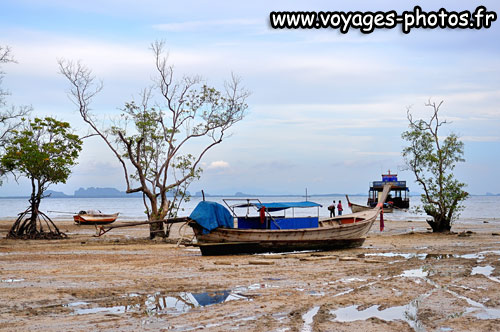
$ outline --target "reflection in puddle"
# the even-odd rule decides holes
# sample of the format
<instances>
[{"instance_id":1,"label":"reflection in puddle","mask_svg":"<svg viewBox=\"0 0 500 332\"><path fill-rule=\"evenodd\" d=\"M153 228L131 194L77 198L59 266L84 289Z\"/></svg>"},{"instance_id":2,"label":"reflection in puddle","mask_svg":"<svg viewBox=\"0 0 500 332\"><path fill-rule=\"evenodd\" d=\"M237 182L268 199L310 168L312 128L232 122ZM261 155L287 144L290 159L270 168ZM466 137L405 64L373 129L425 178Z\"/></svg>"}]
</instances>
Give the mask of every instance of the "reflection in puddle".
<instances>
[{"instance_id":1,"label":"reflection in puddle","mask_svg":"<svg viewBox=\"0 0 500 332\"><path fill-rule=\"evenodd\" d=\"M401 306L390 307L383 310L379 310L380 305L374 305L364 310L358 311L358 305L355 305L330 311L331 314L335 315L333 321L342 322L350 322L360 320L365 320L374 317L387 321L401 320L406 322L416 331L424 331L423 327L419 321L417 315L418 305L418 301L414 300L407 305Z\"/></svg>"},{"instance_id":2,"label":"reflection in puddle","mask_svg":"<svg viewBox=\"0 0 500 332\"><path fill-rule=\"evenodd\" d=\"M390 258L397 257L401 257L407 259L415 258L423 260L424 259L440 259L455 258L472 259L476 259L479 261L485 260L484 259L487 254L500 255L500 250L487 250L489 251L484 251L476 253L459 255L455 254L445 253L397 253L393 252L379 253L366 253L365 256L392 257Z\"/></svg>"},{"instance_id":3,"label":"reflection in puddle","mask_svg":"<svg viewBox=\"0 0 500 332\"><path fill-rule=\"evenodd\" d=\"M244 295L244 293L249 291L266 288L277 287L266 284L254 284L247 287L239 286L232 290L226 290L196 293L184 292L168 295L157 292L151 295L142 295L134 293L129 294L117 300L121 305L97 306L93 303L83 301L73 302L62 306L73 309L73 314L78 315L89 314L103 312L115 314L128 312L143 313L149 316L156 314L171 314L176 315L185 313L195 308L200 307L237 300L250 300L249 295Z\"/></svg>"},{"instance_id":4,"label":"reflection in puddle","mask_svg":"<svg viewBox=\"0 0 500 332\"><path fill-rule=\"evenodd\" d=\"M425 259L435 259L437 260L451 258L456 258L457 256L453 254L437 254L431 253L426 255Z\"/></svg>"}]
</instances>

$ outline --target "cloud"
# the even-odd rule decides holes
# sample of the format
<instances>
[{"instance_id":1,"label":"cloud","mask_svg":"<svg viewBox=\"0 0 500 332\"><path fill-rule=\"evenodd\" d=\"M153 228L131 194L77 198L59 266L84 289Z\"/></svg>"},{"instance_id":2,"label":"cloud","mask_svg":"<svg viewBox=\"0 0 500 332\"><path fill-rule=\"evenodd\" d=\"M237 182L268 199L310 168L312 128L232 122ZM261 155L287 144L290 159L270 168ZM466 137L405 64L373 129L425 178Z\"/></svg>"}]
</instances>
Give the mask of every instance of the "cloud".
<instances>
[{"instance_id":1,"label":"cloud","mask_svg":"<svg viewBox=\"0 0 500 332\"><path fill-rule=\"evenodd\" d=\"M209 164L208 163L207 169L211 169L215 170L220 169L226 169L230 167L229 163L225 161L221 160L217 161L214 161Z\"/></svg>"},{"instance_id":2,"label":"cloud","mask_svg":"<svg viewBox=\"0 0 500 332\"><path fill-rule=\"evenodd\" d=\"M498 136L464 136L459 138L461 139L459 140L466 142L500 142L500 137Z\"/></svg>"}]
</instances>

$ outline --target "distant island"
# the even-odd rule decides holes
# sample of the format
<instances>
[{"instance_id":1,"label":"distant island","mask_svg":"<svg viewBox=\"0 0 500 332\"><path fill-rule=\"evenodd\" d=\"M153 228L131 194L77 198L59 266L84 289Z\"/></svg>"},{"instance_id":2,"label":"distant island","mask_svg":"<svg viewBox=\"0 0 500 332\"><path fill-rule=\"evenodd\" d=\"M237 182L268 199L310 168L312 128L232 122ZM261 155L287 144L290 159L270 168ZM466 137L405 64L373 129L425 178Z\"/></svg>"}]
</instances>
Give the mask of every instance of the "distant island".
<instances>
[{"instance_id":1,"label":"distant island","mask_svg":"<svg viewBox=\"0 0 500 332\"><path fill-rule=\"evenodd\" d=\"M115 188L108 188L91 187L87 188L80 188L76 190L73 195L68 195L62 192L50 190L48 190L44 193L50 198L112 198L135 197L142 197L142 193L139 192L128 194L124 191L120 191Z\"/></svg>"},{"instance_id":2,"label":"distant island","mask_svg":"<svg viewBox=\"0 0 500 332\"><path fill-rule=\"evenodd\" d=\"M90 187L88 188L80 188L75 191L73 195L68 195L62 192L50 190L47 190L45 193L48 197L53 198L109 198L132 197L141 197L143 194L139 193L128 194L115 188L106 188Z\"/></svg>"},{"instance_id":3,"label":"distant island","mask_svg":"<svg viewBox=\"0 0 500 332\"><path fill-rule=\"evenodd\" d=\"M142 193L138 192L136 193L128 194L124 191L120 191L114 188L87 187L89 188L80 188L76 190L72 196L60 191L48 190L44 191L48 198L119 198L138 197L142 197ZM205 197L240 197L244 198L249 197L305 197L305 194L250 194L241 192L237 192L234 194L213 194L205 193ZM309 197L339 196L345 195L338 193L330 193L328 194L313 194L307 196ZM203 195L201 191L197 191L191 197L202 197ZM0 198L23 198L26 196L2 197ZM366 194L348 194L354 196L363 196Z\"/></svg>"},{"instance_id":4,"label":"distant island","mask_svg":"<svg viewBox=\"0 0 500 332\"><path fill-rule=\"evenodd\" d=\"M115 188L87 187L89 188L80 188L76 190L73 195L68 195L63 192L51 190L44 192L49 196L46 198L119 198L142 197L142 193L138 192L136 193L128 194L124 191L120 191ZM234 194L215 194L205 193L205 197L237 197L241 198L260 197L305 197L305 194L250 194L242 192L237 192ZM329 193L327 194L309 194L308 197L344 196L344 193ZM196 197L201 197L203 196L201 191L197 191L191 196ZM487 191L484 196L500 196L500 193L495 194ZM358 193L352 194L351 192L350 196L367 196L363 193ZM18 196L12 197L0 197L1 198L25 198L28 196ZM418 196L421 194L414 192L409 196ZM476 194L471 196L477 196Z\"/></svg>"}]
</instances>

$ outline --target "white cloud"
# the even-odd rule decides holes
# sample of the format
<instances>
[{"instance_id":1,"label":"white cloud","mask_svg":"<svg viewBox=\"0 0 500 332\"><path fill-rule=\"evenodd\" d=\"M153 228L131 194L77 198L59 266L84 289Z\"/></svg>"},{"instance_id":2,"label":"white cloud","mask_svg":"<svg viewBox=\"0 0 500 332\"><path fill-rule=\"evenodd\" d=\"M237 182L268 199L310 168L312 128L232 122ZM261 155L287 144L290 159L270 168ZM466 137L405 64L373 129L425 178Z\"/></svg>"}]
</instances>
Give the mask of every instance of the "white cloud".
<instances>
[{"instance_id":1,"label":"white cloud","mask_svg":"<svg viewBox=\"0 0 500 332\"><path fill-rule=\"evenodd\" d=\"M459 138L461 139L459 140L466 142L500 142L500 137L498 136L464 136Z\"/></svg>"},{"instance_id":2,"label":"white cloud","mask_svg":"<svg viewBox=\"0 0 500 332\"><path fill-rule=\"evenodd\" d=\"M207 169L226 169L230 166L228 162L221 160L217 161L214 161L210 163L207 167Z\"/></svg>"}]
</instances>

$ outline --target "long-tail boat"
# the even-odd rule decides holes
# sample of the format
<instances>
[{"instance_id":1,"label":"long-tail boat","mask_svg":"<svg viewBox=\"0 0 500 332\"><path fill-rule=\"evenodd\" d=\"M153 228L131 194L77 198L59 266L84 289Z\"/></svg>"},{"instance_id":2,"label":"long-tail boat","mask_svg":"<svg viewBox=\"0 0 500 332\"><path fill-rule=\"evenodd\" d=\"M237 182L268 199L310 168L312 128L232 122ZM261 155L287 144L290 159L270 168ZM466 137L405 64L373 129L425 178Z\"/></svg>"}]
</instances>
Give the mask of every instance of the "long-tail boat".
<instances>
[{"instance_id":1,"label":"long-tail boat","mask_svg":"<svg viewBox=\"0 0 500 332\"><path fill-rule=\"evenodd\" d=\"M366 206L350 202L348 195L347 194L345 195L348 203L348 205L353 213L364 211L372 209L372 207L368 206ZM384 202L383 209L383 213L392 213L393 211L393 207L391 204L385 203Z\"/></svg>"},{"instance_id":2,"label":"long-tail boat","mask_svg":"<svg viewBox=\"0 0 500 332\"><path fill-rule=\"evenodd\" d=\"M80 224L90 224L94 225L101 224L109 224L114 222L117 218L120 213L108 214L104 214L100 212L90 211L80 211L79 213L73 216L75 223Z\"/></svg>"},{"instance_id":3,"label":"long-tail boat","mask_svg":"<svg viewBox=\"0 0 500 332\"><path fill-rule=\"evenodd\" d=\"M238 228L234 228L234 217L228 209L222 205L214 202L200 202L189 217L192 220L188 223L193 229L199 247L203 255L221 255L251 253L302 251L307 250L329 250L333 249L357 247L363 244L372 225L382 211L382 206L390 189L390 184L385 186L378 204L372 209L319 221L319 217L273 217L270 212L283 211L290 208L312 207L321 205L311 202L283 203L248 203L240 207L254 207L258 209L260 216L243 216L237 217ZM383 219L381 219L381 230L383 227Z\"/></svg>"}]
</instances>

